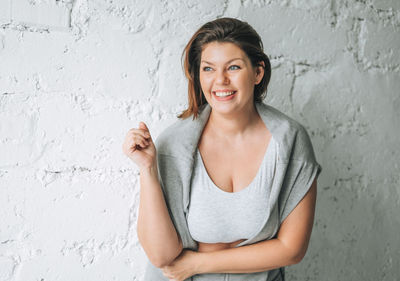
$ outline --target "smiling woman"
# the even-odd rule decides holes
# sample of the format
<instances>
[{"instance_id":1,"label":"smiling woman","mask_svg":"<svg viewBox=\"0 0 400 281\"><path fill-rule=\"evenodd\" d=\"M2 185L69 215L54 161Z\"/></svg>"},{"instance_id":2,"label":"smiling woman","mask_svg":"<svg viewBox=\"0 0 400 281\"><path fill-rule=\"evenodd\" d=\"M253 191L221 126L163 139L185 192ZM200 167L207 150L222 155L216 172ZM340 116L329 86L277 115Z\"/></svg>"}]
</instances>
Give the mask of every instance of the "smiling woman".
<instances>
[{"instance_id":1,"label":"smiling woman","mask_svg":"<svg viewBox=\"0 0 400 281\"><path fill-rule=\"evenodd\" d=\"M316 180L322 169L316 160L309 135L301 124L269 105L263 103L271 74L270 62L264 52L261 38L249 24L234 18L222 18L204 24L192 37L183 52L185 73L188 80L188 108L179 115L178 120L160 134L154 145L146 126L142 123L135 136L141 146L129 155L142 163L141 174L141 192L138 223L138 237L149 259L145 275L145 281L164 280L218 281L223 280L272 281L285 280L284 267L300 262L306 253L313 225L317 188Z\"/></svg>"}]
</instances>

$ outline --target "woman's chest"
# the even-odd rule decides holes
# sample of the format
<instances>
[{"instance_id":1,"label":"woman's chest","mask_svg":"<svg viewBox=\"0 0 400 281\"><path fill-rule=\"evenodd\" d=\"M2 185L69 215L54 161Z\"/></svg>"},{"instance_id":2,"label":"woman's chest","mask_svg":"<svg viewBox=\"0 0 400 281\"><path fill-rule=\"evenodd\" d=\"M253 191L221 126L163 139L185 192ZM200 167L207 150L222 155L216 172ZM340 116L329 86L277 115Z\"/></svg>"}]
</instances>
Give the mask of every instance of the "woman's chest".
<instances>
[{"instance_id":1,"label":"woman's chest","mask_svg":"<svg viewBox=\"0 0 400 281\"><path fill-rule=\"evenodd\" d=\"M217 187L226 192L238 192L244 189L250 185L256 177L262 166L264 159L269 148L271 137L268 133L266 138L264 137L261 142L259 138L253 138L241 143L231 144L219 141L205 140L200 143L198 148L201 155L201 160L210 179Z\"/></svg>"}]
</instances>

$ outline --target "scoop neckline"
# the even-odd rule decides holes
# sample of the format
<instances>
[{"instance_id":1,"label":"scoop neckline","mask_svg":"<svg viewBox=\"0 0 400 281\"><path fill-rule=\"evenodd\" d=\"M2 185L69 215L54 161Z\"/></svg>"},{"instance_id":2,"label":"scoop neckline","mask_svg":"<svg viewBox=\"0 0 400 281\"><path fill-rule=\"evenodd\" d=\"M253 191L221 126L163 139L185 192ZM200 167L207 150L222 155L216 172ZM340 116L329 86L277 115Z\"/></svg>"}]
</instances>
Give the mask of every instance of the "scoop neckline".
<instances>
[{"instance_id":1,"label":"scoop neckline","mask_svg":"<svg viewBox=\"0 0 400 281\"><path fill-rule=\"evenodd\" d=\"M211 178L208 173L204 163L200 152L198 148L198 146L196 150L200 160L202 168L203 168L206 175L207 179L216 190L224 194L237 195L237 194L246 193L247 190L251 189L255 182L257 180L261 173L261 171L264 165L270 150L272 150L270 148L273 143L272 144L273 138L273 136L271 136L268 146L264 154L263 159L259 167L256 175L250 183L245 187L239 191L235 192L229 192L225 191L216 185Z\"/></svg>"}]
</instances>

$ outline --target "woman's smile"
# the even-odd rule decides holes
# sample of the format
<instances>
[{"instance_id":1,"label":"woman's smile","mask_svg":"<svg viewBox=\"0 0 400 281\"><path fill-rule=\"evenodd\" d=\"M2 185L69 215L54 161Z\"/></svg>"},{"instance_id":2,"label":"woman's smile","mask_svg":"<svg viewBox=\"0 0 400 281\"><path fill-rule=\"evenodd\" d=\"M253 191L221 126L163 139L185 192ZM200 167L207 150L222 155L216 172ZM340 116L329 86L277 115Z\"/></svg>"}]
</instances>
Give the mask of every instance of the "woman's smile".
<instances>
[{"instance_id":1,"label":"woman's smile","mask_svg":"<svg viewBox=\"0 0 400 281\"><path fill-rule=\"evenodd\" d=\"M219 101L224 101L233 99L237 91L231 90L218 90L216 91L212 91L213 94L215 98Z\"/></svg>"}]
</instances>

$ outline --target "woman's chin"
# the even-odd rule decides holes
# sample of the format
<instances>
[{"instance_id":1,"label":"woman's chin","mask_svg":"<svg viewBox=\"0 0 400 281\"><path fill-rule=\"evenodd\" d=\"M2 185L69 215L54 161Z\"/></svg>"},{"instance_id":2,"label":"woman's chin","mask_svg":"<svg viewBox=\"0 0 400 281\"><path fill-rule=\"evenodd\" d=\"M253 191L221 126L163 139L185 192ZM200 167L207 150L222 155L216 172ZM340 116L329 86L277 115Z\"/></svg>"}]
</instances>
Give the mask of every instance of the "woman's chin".
<instances>
[{"instance_id":1,"label":"woman's chin","mask_svg":"<svg viewBox=\"0 0 400 281\"><path fill-rule=\"evenodd\" d=\"M233 104L225 104L223 105L219 104L215 104L215 103L211 105L212 110L216 113L229 115L234 113L237 112L237 107Z\"/></svg>"}]
</instances>

